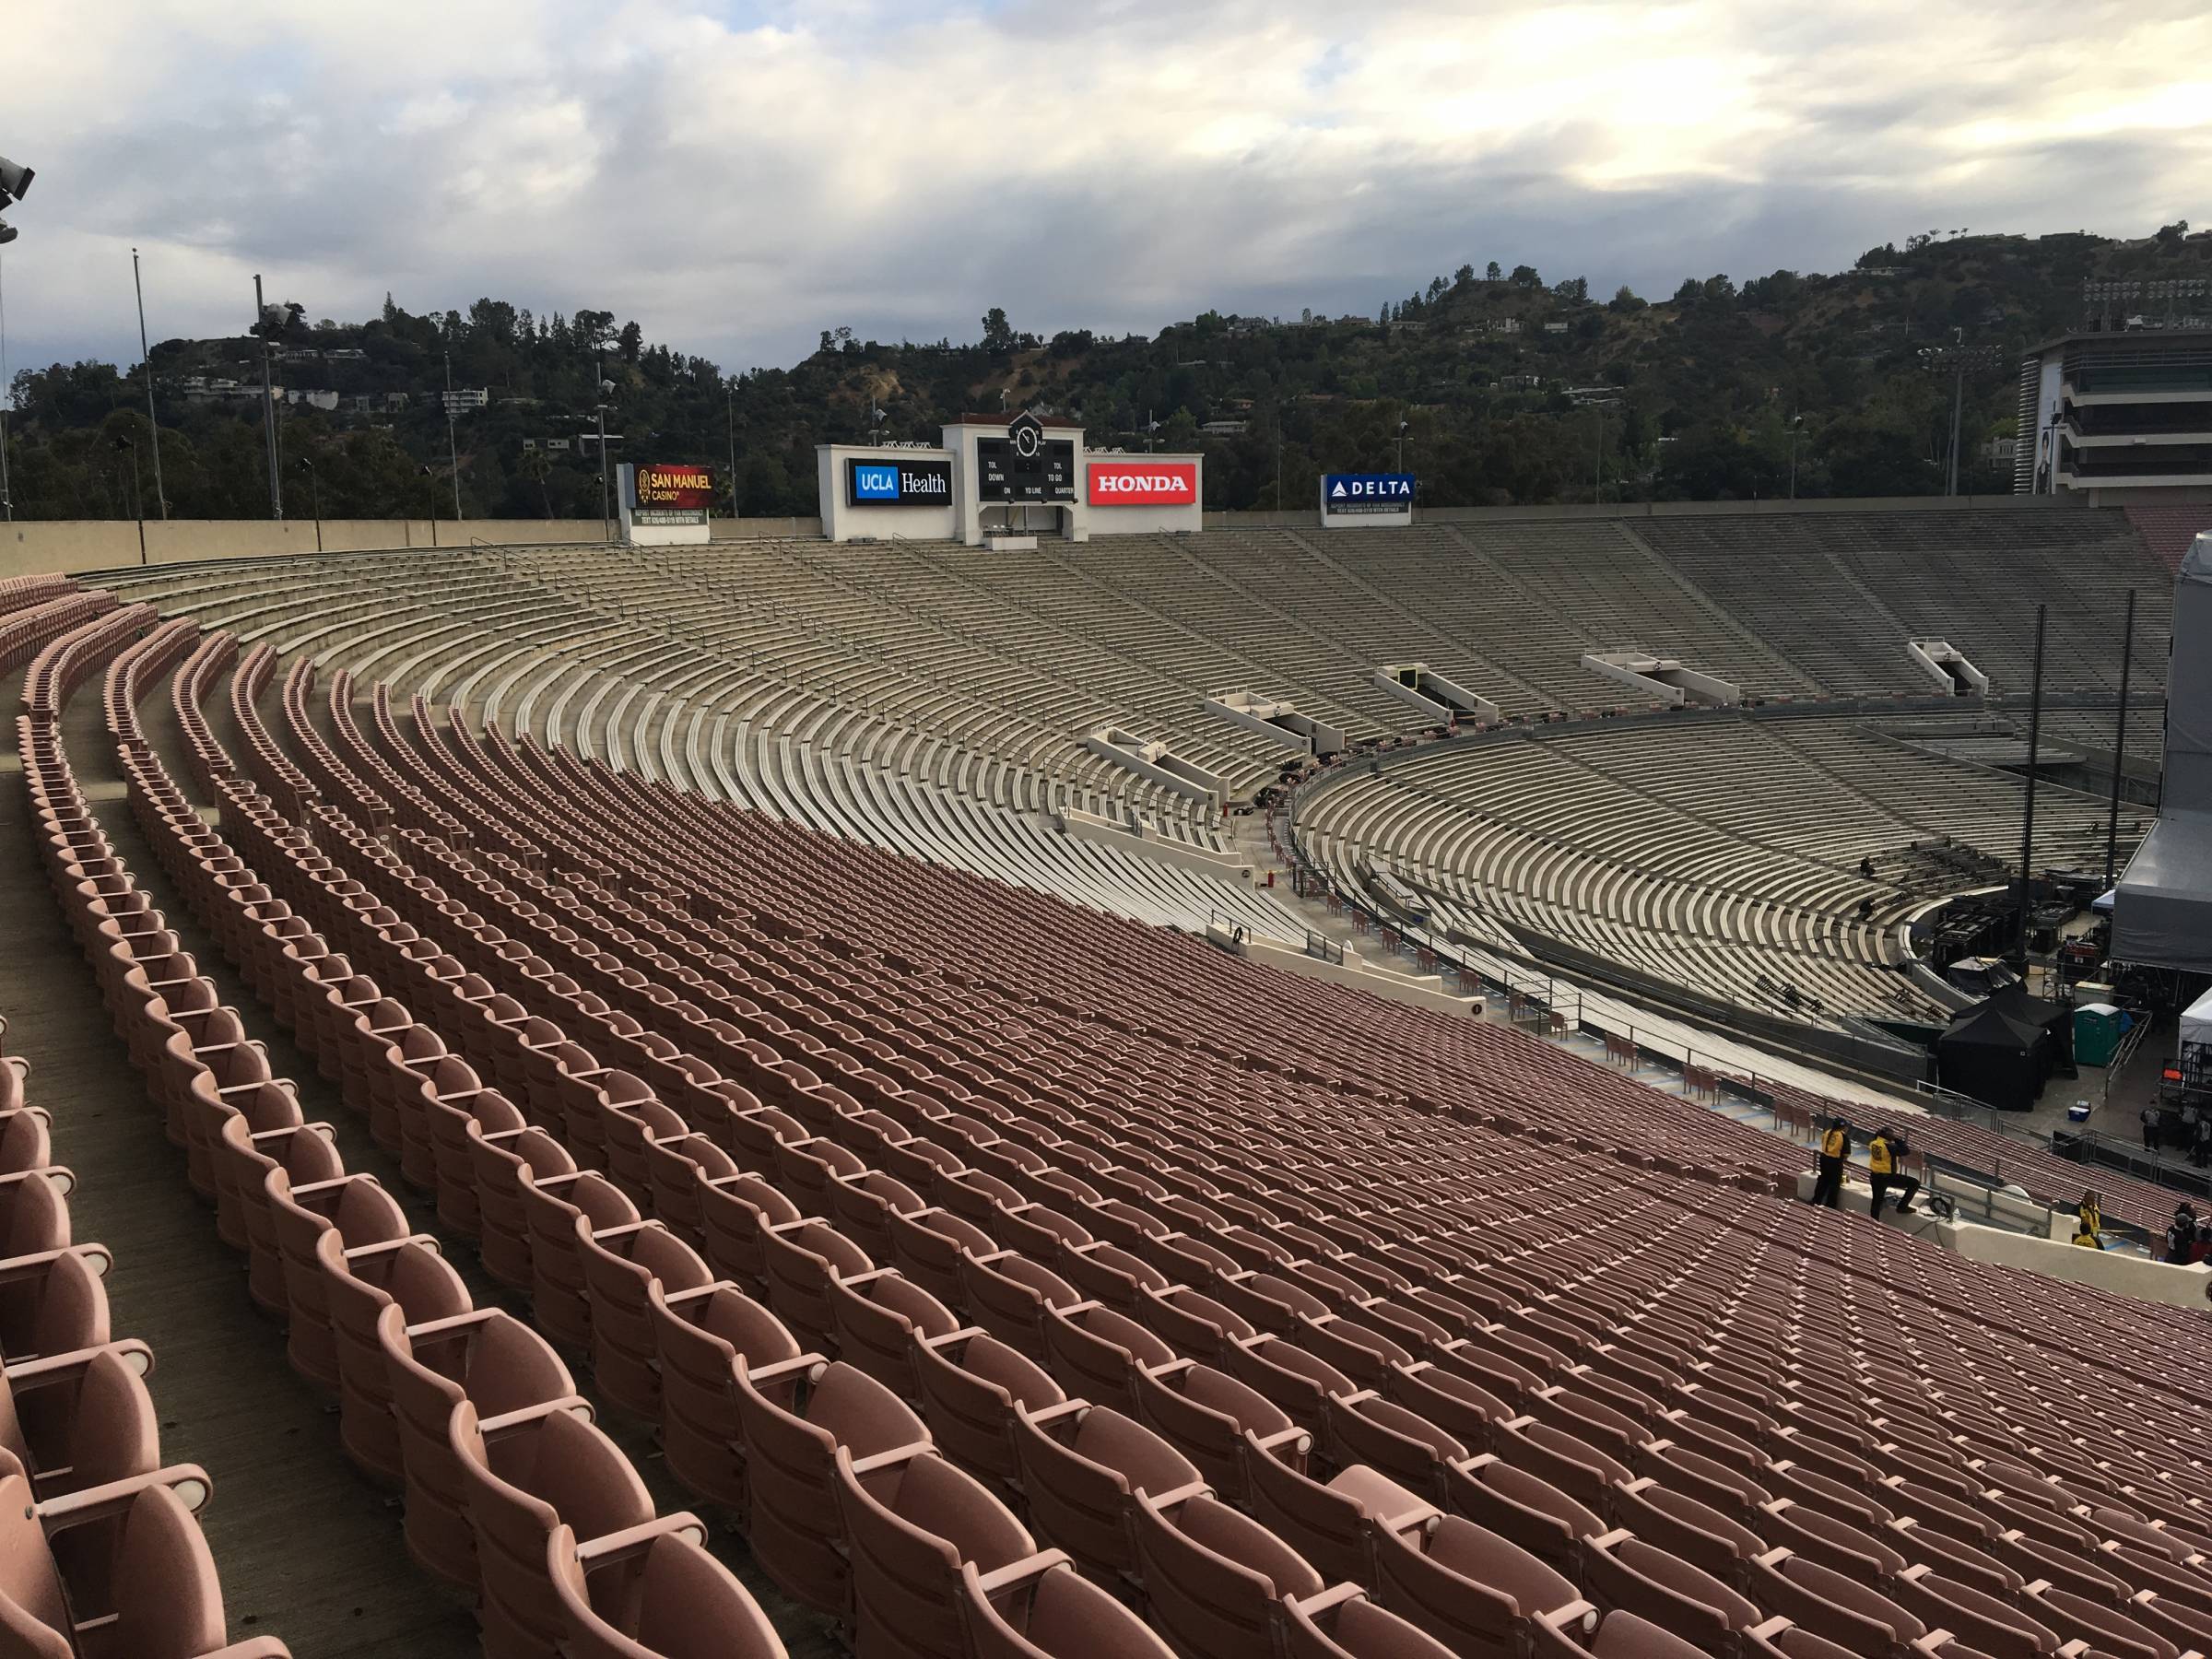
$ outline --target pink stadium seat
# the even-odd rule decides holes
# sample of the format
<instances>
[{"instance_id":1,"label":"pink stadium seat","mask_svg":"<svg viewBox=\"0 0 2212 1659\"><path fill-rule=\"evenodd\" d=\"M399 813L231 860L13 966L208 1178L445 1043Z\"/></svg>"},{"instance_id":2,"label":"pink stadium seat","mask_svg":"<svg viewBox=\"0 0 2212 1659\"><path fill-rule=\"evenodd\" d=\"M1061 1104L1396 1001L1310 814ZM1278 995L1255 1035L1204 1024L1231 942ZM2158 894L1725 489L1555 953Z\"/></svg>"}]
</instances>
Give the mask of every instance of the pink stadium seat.
<instances>
[{"instance_id":1,"label":"pink stadium seat","mask_svg":"<svg viewBox=\"0 0 2212 1659\"><path fill-rule=\"evenodd\" d=\"M571 1526L560 1524L548 1535L547 1572L559 1610L560 1653L571 1659L787 1659L786 1650L760 1608L734 1575L689 1536L688 1517L674 1517L602 1542L579 1544Z\"/></svg>"},{"instance_id":2,"label":"pink stadium seat","mask_svg":"<svg viewBox=\"0 0 2212 1659\"><path fill-rule=\"evenodd\" d=\"M913 1655L913 1659L963 1659L963 1568L971 1566L987 1579L1037 1555L1035 1544L1018 1520L977 1481L925 1445L893 1458L873 1457L863 1469L849 1449L841 1448L836 1458L836 1493L850 1552L856 1654Z\"/></svg>"},{"instance_id":3,"label":"pink stadium seat","mask_svg":"<svg viewBox=\"0 0 2212 1659\"><path fill-rule=\"evenodd\" d=\"M565 1525L589 1541L626 1535L650 1524L701 1542L705 1528L692 1516L655 1519L653 1502L634 1470L614 1443L575 1411L559 1401L483 1420L466 1400L454 1406L447 1436L465 1484L481 1583L480 1618L488 1659L518 1659L552 1651L566 1629L565 1610L553 1592L548 1547L556 1528Z\"/></svg>"},{"instance_id":4,"label":"pink stadium seat","mask_svg":"<svg viewBox=\"0 0 2212 1659\"><path fill-rule=\"evenodd\" d=\"M1065 1564L1047 1556L1020 1562L985 1577L971 1562L962 1566L967 1641L975 1659L1169 1659L1171 1652L1133 1612Z\"/></svg>"},{"instance_id":5,"label":"pink stadium seat","mask_svg":"<svg viewBox=\"0 0 2212 1659\"><path fill-rule=\"evenodd\" d=\"M735 1371L746 1449L750 1547L762 1567L786 1594L815 1610L843 1619L851 1614L850 1578L844 1553L845 1536L836 1497L836 1460L842 1450L862 1472L930 1444L930 1433L920 1418L884 1386L851 1366L807 1356L755 1369L741 1355Z\"/></svg>"},{"instance_id":6,"label":"pink stadium seat","mask_svg":"<svg viewBox=\"0 0 2212 1659\"><path fill-rule=\"evenodd\" d=\"M377 1336L386 1359L391 1398L406 1485L405 1530L408 1552L426 1571L474 1591L479 1581L475 1534L468 1516L469 1481L448 1431L457 1409L466 1403L480 1421L499 1425L540 1409L589 1411L559 1358L533 1329L501 1311L482 1309L410 1327L398 1305L386 1305L378 1316Z\"/></svg>"}]
</instances>

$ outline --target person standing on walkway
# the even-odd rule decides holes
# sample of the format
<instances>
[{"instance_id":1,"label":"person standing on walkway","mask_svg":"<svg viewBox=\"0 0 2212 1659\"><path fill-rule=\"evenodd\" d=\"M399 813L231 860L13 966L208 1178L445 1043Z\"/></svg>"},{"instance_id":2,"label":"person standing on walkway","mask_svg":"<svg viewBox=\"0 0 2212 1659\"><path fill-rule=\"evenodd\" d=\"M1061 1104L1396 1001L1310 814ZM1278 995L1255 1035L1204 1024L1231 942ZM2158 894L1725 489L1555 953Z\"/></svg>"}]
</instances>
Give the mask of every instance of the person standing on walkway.
<instances>
[{"instance_id":1,"label":"person standing on walkway","mask_svg":"<svg viewBox=\"0 0 2212 1659\"><path fill-rule=\"evenodd\" d=\"M2165 1235L2166 1262L2178 1265L2187 1265L2194 1260L2198 1233L2198 1221L2193 1206L2185 1202L2178 1206Z\"/></svg>"},{"instance_id":2,"label":"person standing on walkway","mask_svg":"<svg viewBox=\"0 0 2212 1659\"><path fill-rule=\"evenodd\" d=\"M1810 1200L1815 1205L1838 1209L1845 1168L1851 1150L1851 1140L1848 1121L1839 1113L1829 1120L1820 1139L1817 1182Z\"/></svg>"},{"instance_id":3,"label":"person standing on walkway","mask_svg":"<svg viewBox=\"0 0 2212 1659\"><path fill-rule=\"evenodd\" d=\"M2155 1153L2159 1149L2161 1135L2162 1113L2158 1104L2153 1102L2144 1107L2140 1114L2143 1144L2146 1149Z\"/></svg>"},{"instance_id":4,"label":"person standing on walkway","mask_svg":"<svg viewBox=\"0 0 2212 1659\"><path fill-rule=\"evenodd\" d=\"M1912 1214L1912 1203L1920 1189L1920 1181L1902 1172L1903 1160L1911 1150L1907 1140L1889 1126L1882 1127L1869 1144L1869 1171L1873 1195L1870 1214L1877 1219L1882 1214L1884 1203L1892 1185L1903 1189L1895 1207L1899 1214Z\"/></svg>"},{"instance_id":5,"label":"person standing on walkway","mask_svg":"<svg viewBox=\"0 0 2212 1659\"><path fill-rule=\"evenodd\" d=\"M2199 1112L2191 1159L2196 1167L2203 1168L2212 1165L2212 1112Z\"/></svg>"}]
</instances>

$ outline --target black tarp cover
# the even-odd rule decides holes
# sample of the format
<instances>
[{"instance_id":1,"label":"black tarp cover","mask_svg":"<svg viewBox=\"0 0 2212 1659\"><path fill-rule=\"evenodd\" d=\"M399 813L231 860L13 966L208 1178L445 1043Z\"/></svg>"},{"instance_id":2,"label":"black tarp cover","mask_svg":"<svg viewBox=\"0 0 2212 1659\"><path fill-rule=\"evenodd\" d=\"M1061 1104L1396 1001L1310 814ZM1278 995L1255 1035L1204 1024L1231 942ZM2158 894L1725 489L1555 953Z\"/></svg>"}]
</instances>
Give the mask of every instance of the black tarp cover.
<instances>
[{"instance_id":1,"label":"black tarp cover","mask_svg":"<svg viewBox=\"0 0 2212 1659\"><path fill-rule=\"evenodd\" d=\"M1960 1015L1937 1041L1938 1078L1942 1086L2004 1111L2026 1111L2034 1107L2048 1072L2049 1038L2041 1028L2016 1020L1989 1001Z\"/></svg>"}]
</instances>

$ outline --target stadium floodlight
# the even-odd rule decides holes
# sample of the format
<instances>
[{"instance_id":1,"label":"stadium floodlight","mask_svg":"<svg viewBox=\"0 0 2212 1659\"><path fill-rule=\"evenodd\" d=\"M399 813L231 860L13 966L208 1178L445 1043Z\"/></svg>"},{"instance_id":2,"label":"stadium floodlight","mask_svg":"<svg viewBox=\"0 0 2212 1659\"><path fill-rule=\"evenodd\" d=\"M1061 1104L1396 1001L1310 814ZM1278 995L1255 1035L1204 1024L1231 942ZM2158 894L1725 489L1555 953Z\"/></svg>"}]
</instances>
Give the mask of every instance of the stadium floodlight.
<instances>
[{"instance_id":1,"label":"stadium floodlight","mask_svg":"<svg viewBox=\"0 0 2212 1659\"><path fill-rule=\"evenodd\" d=\"M10 206L26 194L35 175L33 171L0 156L0 208ZM19 235L16 229L0 219L0 246L12 241Z\"/></svg>"}]
</instances>

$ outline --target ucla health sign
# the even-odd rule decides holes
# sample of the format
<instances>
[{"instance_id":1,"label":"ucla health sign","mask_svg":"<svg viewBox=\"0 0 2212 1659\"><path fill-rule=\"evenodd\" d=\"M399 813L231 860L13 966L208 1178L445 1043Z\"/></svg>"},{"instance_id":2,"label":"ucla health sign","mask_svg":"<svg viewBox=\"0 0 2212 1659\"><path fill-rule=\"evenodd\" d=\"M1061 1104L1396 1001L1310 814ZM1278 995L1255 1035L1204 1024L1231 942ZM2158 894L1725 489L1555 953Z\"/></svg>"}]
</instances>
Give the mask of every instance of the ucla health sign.
<instances>
[{"instance_id":1,"label":"ucla health sign","mask_svg":"<svg viewBox=\"0 0 2212 1659\"><path fill-rule=\"evenodd\" d=\"M1321 512L1324 523L1336 518L1361 518L1410 523L1415 496L1414 475L1394 474L1328 474L1322 478Z\"/></svg>"},{"instance_id":2,"label":"ucla health sign","mask_svg":"<svg viewBox=\"0 0 2212 1659\"><path fill-rule=\"evenodd\" d=\"M949 461L880 461L853 458L848 461L848 502L853 506L949 506L952 500L951 467Z\"/></svg>"}]
</instances>

